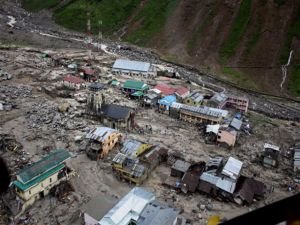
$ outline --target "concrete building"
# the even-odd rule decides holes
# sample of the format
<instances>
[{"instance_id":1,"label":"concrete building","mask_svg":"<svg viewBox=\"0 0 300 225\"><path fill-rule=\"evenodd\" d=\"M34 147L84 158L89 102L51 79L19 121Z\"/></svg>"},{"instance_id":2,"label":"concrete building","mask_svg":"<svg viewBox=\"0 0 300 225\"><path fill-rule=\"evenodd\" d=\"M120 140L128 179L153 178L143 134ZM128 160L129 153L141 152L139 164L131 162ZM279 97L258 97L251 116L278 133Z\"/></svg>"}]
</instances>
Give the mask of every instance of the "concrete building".
<instances>
[{"instance_id":1,"label":"concrete building","mask_svg":"<svg viewBox=\"0 0 300 225\"><path fill-rule=\"evenodd\" d=\"M217 142L220 143L224 143L230 147L233 147L235 145L237 137L237 132L233 130L227 129L228 130L224 130L220 129L218 132L217 138Z\"/></svg>"},{"instance_id":2,"label":"concrete building","mask_svg":"<svg viewBox=\"0 0 300 225\"><path fill-rule=\"evenodd\" d=\"M226 110L217 109L213 108L205 107L200 107L185 105L186 104L173 103L171 106L170 115L172 114L175 119L177 114L179 120L180 119L191 123L200 123L217 124L221 123L228 113Z\"/></svg>"},{"instance_id":3,"label":"concrete building","mask_svg":"<svg viewBox=\"0 0 300 225\"><path fill-rule=\"evenodd\" d=\"M140 75L146 77L152 76L150 77L156 76L156 71L152 64L147 62L135 61L121 59L117 59L113 65L112 70L113 72L117 74L136 75Z\"/></svg>"},{"instance_id":4,"label":"concrete building","mask_svg":"<svg viewBox=\"0 0 300 225\"><path fill-rule=\"evenodd\" d=\"M226 101L226 106L235 108L236 109L242 112L247 113L249 104L249 99L247 98L242 97L238 96L235 96L231 95L230 97L229 95Z\"/></svg>"},{"instance_id":5,"label":"concrete building","mask_svg":"<svg viewBox=\"0 0 300 225\"><path fill-rule=\"evenodd\" d=\"M189 89L184 87L177 87L175 93L175 94L178 98L182 100L186 98L190 93Z\"/></svg>"},{"instance_id":6,"label":"concrete building","mask_svg":"<svg viewBox=\"0 0 300 225\"><path fill-rule=\"evenodd\" d=\"M60 149L50 153L50 154L26 168L17 173L17 178L13 183L17 196L19 197L20 205L22 205L19 215L24 212L25 209L39 199L44 198L49 192L52 188L59 184L63 181L69 180L74 174L72 170L65 165L65 161L70 158L70 154L67 150Z\"/></svg>"},{"instance_id":7,"label":"concrete building","mask_svg":"<svg viewBox=\"0 0 300 225\"><path fill-rule=\"evenodd\" d=\"M191 165L189 162L186 162L182 160L178 159L178 161L177 159L173 165L172 164L171 171L171 176L178 177L182 178L185 173L187 172Z\"/></svg>"},{"instance_id":8,"label":"concrete building","mask_svg":"<svg viewBox=\"0 0 300 225\"><path fill-rule=\"evenodd\" d=\"M176 89L169 85L162 83L160 83L156 85L153 89L153 90L157 90L161 95L162 96L174 95L176 91Z\"/></svg>"},{"instance_id":9,"label":"concrete building","mask_svg":"<svg viewBox=\"0 0 300 225\"><path fill-rule=\"evenodd\" d=\"M163 98L158 101L159 107L159 111L165 112L163 111L169 111L171 105L176 102L176 96L174 95L171 95L167 96Z\"/></svg>"},{"instance_id":10,"label":"concrete building","mask_svg":"<svg viewBox=\"0 0 300 225\"><path fill-rule=\"evenodd\" d=\"M92 159L92 160L96 160L101 159L109 153L120 140L122 136L121 135L118 131L110 128L104 127L98 127L93 129L86 135L87 140L88 139L89 139L89 143L86 150L88 157Z\"/></svg>"},{"instance_id":11,"label":"concrete building","mask_svg":"<svg viewBox=\"0 0 300 225\"><path fill-rule=\"evenodd\" d=\"M183 103L187 105L196 106L200 106L202 103L204 99L204 95L198 92L198 91L194 91L188 95L184 100Z\"/></svg>"},{"instance_id":12,"label":"concrete building","mask_svg":"<svg viewBox=\"0 0 300 225\"><path fill-rule=\"evenodd\" d=\"M106 126L111 127L109 128L121 130L124 129L130 129L133 127L134 123L134 113L132 109L125 106L123 106L112 104L103 104L100 109L99 115L102 123Z\"/></svg>"},{"instance_id":13,"label":"concrete building","mask_svg":"<svg viewBox=\"0 0 300 225\"><path fill-rule=\"evenodd\" d=\"M62 84L66 87L68 88L77 89L81 89L86 87L85 82L84 80L78 77L71 75L69 75L65 77L64 76Z\"/></svg>"},{"instance_id":14,"label":"concrete building","mask_svg":"<svg viewBox=\"0 0 300 225\"><path fill-rule=\"evenodd\" d=\"M133 159L137 158L138 157L148 150L152 147L152 145L145 143L143 143L139 141L131 139L126 139L121 150L119 151L122 153Z\"/></svg>"}]
</instances>

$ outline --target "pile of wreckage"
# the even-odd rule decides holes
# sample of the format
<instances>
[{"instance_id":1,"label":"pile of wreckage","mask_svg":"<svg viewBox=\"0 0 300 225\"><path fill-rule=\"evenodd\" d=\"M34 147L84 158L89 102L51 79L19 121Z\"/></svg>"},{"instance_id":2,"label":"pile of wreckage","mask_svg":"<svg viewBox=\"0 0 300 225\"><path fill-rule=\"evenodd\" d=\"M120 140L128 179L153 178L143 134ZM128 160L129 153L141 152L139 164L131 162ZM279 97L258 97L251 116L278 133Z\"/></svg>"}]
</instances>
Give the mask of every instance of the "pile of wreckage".
<instances>
[{"instance_id":1,"label":"pile of wreckage","mask_svg":"<svg viewBox=\"0 0 300 225\"><path fill-rule=\"evenodd\" d=\"M8 166L9 167L11 171L16 171L23 168L24 167L30 162L30 158L29 154L25 151L24 152L23 147L21 143L17 142L14 136L13 135L2 133L4 134L0 134L0 152L2 156L11 160L7 160Z\"/></svg>"},{"instance_id":2,"label":"pile of wreckage","mask_svg":"<svg viewBox=\"0 0 300 225\"><path fill-rule=\"evenodd\" d=\"M32 93L32 88L28 86L22 85L15 86L9 85L4 85L0 86L0 111L5 110L5 111L9 111L17 107L17 101L21 99L22 98L26 98L31 97Z\"/></svg>"},{"instance_id":3,"label":"pile of wreckage","mask_svg":"<svg viewBox=\"0 0 300 225\"><path fill-rule=\"evenodd\" d=\"M171 168L171 173L163 183L165 185L180 192L187 193L193 193L197 191L223 201L231 201L241 205L244 204L250 204L254 201L262 199L266 191L266 186L260 181L241 175L241 172L243 163L235 158L231 157L224 164L224 158L218 156L210 159L207 163L203 162L192 164L181 159L177 159Z\"/></svg>"},{"instance_id":4,"label":"pile of wreckage","mask_svg":"<svg viewBox=\"0 0 300 225\"><path fill-rule=\"evenodd\" d=\"M8 73L2 69L0 67L0 82L3 81L7 80L11 80L12 79L12 75Z\"/></svg>"},{"instance_id":5,"label":"pile of wreckage","mask_svg":"<svg viewBox=\"0 0 300 225\"><path fill-rule=\"evenodd\" d=\"M167 160L168 150L158 145L152 145L135 140L131 139L127 139L124 143L122 148L118 154L113 158L112 163L112 169L117 177L122 180L125 180L131 183L138 185L142 184L143 182L149 175L153 169L161 163Z\"/></svg>"}]
</instances>

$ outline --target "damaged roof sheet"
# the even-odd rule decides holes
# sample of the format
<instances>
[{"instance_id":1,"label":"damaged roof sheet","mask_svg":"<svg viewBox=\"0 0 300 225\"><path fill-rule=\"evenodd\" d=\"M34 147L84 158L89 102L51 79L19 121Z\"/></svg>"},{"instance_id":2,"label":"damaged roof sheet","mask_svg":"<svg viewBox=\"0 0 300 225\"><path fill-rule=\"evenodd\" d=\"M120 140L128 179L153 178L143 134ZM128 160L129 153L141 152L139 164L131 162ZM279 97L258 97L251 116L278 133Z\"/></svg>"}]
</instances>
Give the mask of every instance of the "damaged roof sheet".
<instances>
[{"instance_id":1,"label":"damaged roof sheet","mask_svg":"<svg viewBox=\"0 0 300 225\"><path fill-rule=\"evenodd\" d=\"M105 141L110 135L117 132L116 130L106 127L99 127L92 129L86 136L87 139L90 139L95 140L101 142Z\"/></svg>"},{"instance_id":2,"label":"damaged roof sheet","mask_svg":"<svg viewBox=\"0 0 300 225\"><path fill-rule=\"evenodd\" d=\"M137 221L139 217L139 216L146 206L147 204L155 199L155 195L154 194L143 189L138 187L135 187L114 206L99 222L99 224L104 225L113 225L117 224L122 225L127 225L132 220Z\"/></svg>"},{"instance_id":3,"label":"damaged roof sheet","mask_svg":"<svg viewBox=\"0 0 300 225\"><path fill-rule=\"evenodd\" d=\"M230 124L230 126L236 129L236 130L240 130L242 125L242 121L236 118L233 118L233 119Z\"/></svg>"},{"instance_id":4,"label":"damaged roof sheet","mask_svg":"<svg viewBox=\"0 0 300 225\"><path fill-rule=\"evenodd\" d=\"M236 182L232 180L225 178L221 178L217 180L216 187L220 188L222 190L232 194L234 191L236 186Z\"/></svg>"},{"instance_id":5,"label":"damaged roof sheet","mask_svg":"<svg viewBox=\"0 0 300 225\"><path fill-rule=\"evenodd\" d=\"M188 170L191 165L190 163L180 160L175 160L177 161L173 164L172 169L174 169L181 172L185 172L184 173Z\"/></svg>"},{"instance_id":6,"label":"damaged roof sheet","mask_svg":"<svg viewBox=\"0 0 300 225\"><path fill-rule=\"evenodd\" d=\"M136 157L136 152L137 152L139 148L143 143L142 143L139 141L131 139L126 139L123 145L123 148L119 151L126 155L130 157Z\"/></svg>"},{"instance_id":7,"label":"damaged roof sheet","mask_svg":"<svg viewBox=\"0 0 300 225\"><path fill-rule=\"evenodd\" d=\"M227 176L231 178L236 180L238 177L242 168L243 163L240 161L232 157L229 157L229 158L222 171L222 174Z\"/></svg>"},{"instance_id":8,"label":"damaged roof sheet","mask_svg":"<svg viewBox=\"0 0 300 225\"><path fill-rule=\"evenodd\" d=\"M175 220L176 220L178 213L175 209L169 207L155 200L154 201L149 203L142 212L137 222L137 224L142 225L173 225Z\"/></svg>"},{"instance_id":9,"label":"damaged roof sheet","mask_svg":"<svg viewBox=\"0 0 300 225\"><path fill-rule=\"evenodd\" d=\"M205 181L214 185L216 185L216 184L220 178L220 177L217 176L206 172L205 172L200 176L200 180Z\"/></svg>"},{"instance_id":10,"label":"damaged roof sheet","mask_svg":"<svg viewBox=\"0 0 300 225\"><path fill-rule=\"evenodd\" d=\"M272 149L276 151L279 151L280 150L280 146L279 148L278 146L267 143L264 144L264 149Z\"/></svg>"},{"instance_id":11,"label":"damaged roof sheet","mask_svg":"<svg viewBox=\"0 0 300 225\"><path fill-rule=\"evenodd\" d=\"M212 132L216 134L218 134L220 127L220 125L218 124L214 125L207 125L206 129L206 133L208 133Z\"/></svg>"}]
</instances>

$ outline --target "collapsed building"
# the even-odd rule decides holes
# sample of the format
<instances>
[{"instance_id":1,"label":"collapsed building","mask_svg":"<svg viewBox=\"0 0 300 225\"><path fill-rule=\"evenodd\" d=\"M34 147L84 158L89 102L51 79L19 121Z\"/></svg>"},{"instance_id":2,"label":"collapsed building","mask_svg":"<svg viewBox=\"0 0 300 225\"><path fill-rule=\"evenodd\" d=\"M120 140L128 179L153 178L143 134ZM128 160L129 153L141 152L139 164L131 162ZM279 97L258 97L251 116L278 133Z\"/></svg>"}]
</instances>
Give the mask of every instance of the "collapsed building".
<instances>
[{"instance_id":1,"label":"collapsed building","mask_svg":"<svg viewBox=\"0 0 300 225\"><path fill-rule=\"evenodd\" d=\"M263 155L262 153L263 160L262 158L263 166L270 168L271 167L277 167L278 165L280 152L280 148L277 146L271 144L265 143L264 146Z\"/></svg>"},{"instance_id":2,"label":"collapsed building","mask_svg":"<svg viewBox=\"0 0 300 225\"><path fill-rule=\"evenodd\" d=\"M75 175L74 171L68 167L64 162L71 157L70 153L68 151L61 149L52 152L40 160L25 168L17 173L16 179L13 184L17 198L13 201L9 201L7 204L13 214L17 217L21 215L29 206L34 204L37 200L45 197L51 190L53 188L63 182L68 180Z\"/></svg>"},{"instance_id":3,"label":"collapsed building","mask_svg":"<svg viewBox=\"0 0 300 225\"><path fill-rule=\"evenodd\" d=\"M265 186L262 182L241 175L242 164L244 163L230 156L224 166L224 161L223 157L210 158L210 159L207 163L203 162L192 164L182 160L177 160L172 166L171 173L163 183L165 185L180 192L187 193L193 193L197 191L201 193L227 201L232 201L238 204L251 204L254 198L258 200L264 197L265 191Z\"/></svg>"},{"instance_id":4,"label":"collapsed building","mask_svg":"<svg viewBox=\"0 0 300 225\"><path fill-rule=\"evenodd\" d=\"M117 178L126 180L137 185L142 184L144 180L148 177L152 170L162 162L166 160L166 156L169 152L167 150L159 146L155 146L137 141L138 140L127 139L124 143L123 147L117 155L113 158L112 163L112 168Z\"/></svg>"},{"instance_id":5,"label":"collapsed building","mask_svg":"<svg viewBox=\"0 0 300 225\"><path fill-rule=\"evenodd\" d=\"M86 150L88 157L92 159L92 160L96 160L101 159L109 153L120 140L122 136L118 131L110 128L104 127L99 127L92 129L86 136L86 137L89 141Z\"/></svg>"}]
</instances>

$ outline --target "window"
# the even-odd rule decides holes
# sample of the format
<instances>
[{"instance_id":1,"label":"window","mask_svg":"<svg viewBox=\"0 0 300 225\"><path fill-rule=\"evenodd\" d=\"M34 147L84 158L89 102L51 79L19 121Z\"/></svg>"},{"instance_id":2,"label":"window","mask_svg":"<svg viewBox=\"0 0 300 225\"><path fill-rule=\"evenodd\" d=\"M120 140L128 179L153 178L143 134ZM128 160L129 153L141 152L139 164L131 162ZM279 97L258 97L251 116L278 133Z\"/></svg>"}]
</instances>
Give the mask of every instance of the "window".
<instances>
[{"instance_id":1,"label":"window","mask_svg":"<svg viewBox=\"0 0 300 225\"><path fill-rule=\"evenodd\" d=\"M52 178L49 179L50 183L52 182Z\"/></svg>"}]
</instances>

